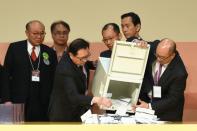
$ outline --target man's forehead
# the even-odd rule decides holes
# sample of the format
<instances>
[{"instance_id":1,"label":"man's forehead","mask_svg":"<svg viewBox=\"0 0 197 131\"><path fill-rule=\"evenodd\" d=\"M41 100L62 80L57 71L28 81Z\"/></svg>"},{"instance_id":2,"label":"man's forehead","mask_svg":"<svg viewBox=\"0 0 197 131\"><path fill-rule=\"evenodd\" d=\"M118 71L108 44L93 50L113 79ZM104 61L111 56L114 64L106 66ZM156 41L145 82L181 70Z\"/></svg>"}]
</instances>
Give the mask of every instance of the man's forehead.
<instances>
[{"instance_id":1,"label":"man's forehead","mask_svg":"<svg viewBox=\"0 0 197 131\"><path fill-rule=\"evenodd\" d=\"M169 46L165 44L159 44L156 51L158 55L163 55L161 56L165 55L168 55L169 51Z\"/></svg>"},{"instance_id":2,"label":"man's forehead","mask_svg":"<svg viewBox=\"0 0 197 131\"><path fill-rule=\"evenodd\" d=\"M80 55L89 54L89 48L85 48L85 50L83 47L81 50L80 48L77 52L77 55Z\"/></svg>"},{"instance_id":3,"label":"man's forehead","mask_svg":"<svg viewBox=\"0 0 197 131\"><path fill-rule=\"evenodd\" d=\"M35 30L40 29L44 31L45 29L45 28L42 24L38 23L32 23L31 25L30 23L29 29L31 30Z\"/></svg>"},{"instance_id":4,"label":"man's forehead","mask_svg":"<svg viewBox=\"0 0 197 131\"><path fill-rule=\"evenodd\" d=\"M133 23L132 17L129 16L124 18L120 21L122 22L126 22L126 21L130 23Z\"/></svg>"}]
</instances>

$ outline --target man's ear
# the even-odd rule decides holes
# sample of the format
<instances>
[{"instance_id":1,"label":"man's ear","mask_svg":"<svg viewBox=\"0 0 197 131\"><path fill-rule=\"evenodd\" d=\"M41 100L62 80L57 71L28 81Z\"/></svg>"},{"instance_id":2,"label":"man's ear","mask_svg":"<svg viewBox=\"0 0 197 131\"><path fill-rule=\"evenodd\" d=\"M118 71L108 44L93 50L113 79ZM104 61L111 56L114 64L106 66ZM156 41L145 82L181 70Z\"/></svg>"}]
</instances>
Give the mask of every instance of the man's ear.
<instances>
[{"instance_id":1,"label":"man's ear","mask_svg":"<svg viewBox=\"0 0 197 131\"><path fill-rule=\"evenodd\" d=\"M73 58L73 54L70 52L69 51L69 55L71 59Z\"/></svg>"},{"instance_id":2,"label":"man's ear","mask_svg":"<svg viewBox=\"0 0 197 131\"><path fill-rule=\"evenodd\" d=\"M172 58L174 58L176 54L175 51L172 55Z\"/></svg>"},{"instance_id":3,"label":"man's ear","mask_svg":"<svg viewBox=\"0 0 197 131\"><path fill-rule=\"evenodd\" d=\"M141 28L141 24L137 24L136 27L137 32L139 32Z\"/></svg>"},{"instance_id":4,"label":"man's ear","mask_svg":"<svg viewBox=\"0 0 197 131\"><path fill-rule=\"evenodd\" d=\"M123 39L122 38L122 34L120 32L118 36L119 40Z\"/></svg>"},{"instance_id":5,"label":"man's ear","mask_svg":"<svg viewBox=\"0 0 197 131\"><path fill-rule=\"evenodd\" d=\"M25 32L25 33L27 37L29 37L29 33L26 29Z\"/></svg>"}]
</instances>

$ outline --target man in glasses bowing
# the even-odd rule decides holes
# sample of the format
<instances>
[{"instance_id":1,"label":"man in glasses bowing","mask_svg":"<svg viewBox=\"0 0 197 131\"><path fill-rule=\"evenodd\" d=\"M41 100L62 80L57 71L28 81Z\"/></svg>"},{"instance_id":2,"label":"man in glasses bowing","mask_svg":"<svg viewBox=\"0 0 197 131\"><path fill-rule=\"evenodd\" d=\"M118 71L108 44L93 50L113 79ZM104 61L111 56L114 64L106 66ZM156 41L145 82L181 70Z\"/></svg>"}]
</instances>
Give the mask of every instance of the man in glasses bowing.
<instances>
[{"instance_id":1,"label":"man in glasses bowing","mask_svg":"<svg viewBox=\"0 0 197 131\"><path fill-rule=\"evenodd\" d=\"M153 109L160 120L169 121L182 121L184 102L184 92L186 85L186 80L188 75L183 62L177 50L176 49L176 44L173 40L166 38L157 43L152 43L148 61L144 78L140 95L139 105L135 105L138 107Z\"/></svg>"},{"instance_id":2,"label":"man in glasses bowing","mask_svg":"<svg viewBox=\"0 0 197 131\"><path fill-rule=\"evenodd\" d=\"M98 104L99 106L110 107L111 105L111 101L106 98L100 97L94 97L86 95L87 88L87 84L88 70L86 69L86 65L89 55L90 57L89 47L89 43L86 41L82 39L75 39L69 46L67 52L65 52L62 58L58 64L55 75L54 84L49 106L49 115L50 121L63 122L80 122L80 116L84 114L90 107L90 106L94 104Z\"/></svg>"}]
</instances>

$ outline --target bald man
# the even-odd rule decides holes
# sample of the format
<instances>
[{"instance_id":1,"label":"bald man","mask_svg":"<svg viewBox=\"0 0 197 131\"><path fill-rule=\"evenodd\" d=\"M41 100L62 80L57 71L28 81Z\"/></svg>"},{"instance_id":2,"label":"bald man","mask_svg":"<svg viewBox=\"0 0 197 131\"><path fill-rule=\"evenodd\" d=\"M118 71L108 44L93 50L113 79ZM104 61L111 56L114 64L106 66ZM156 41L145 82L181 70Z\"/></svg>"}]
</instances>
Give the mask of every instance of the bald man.
<instances>
[{"instance_id":1,"label":"bald man","mask_svg":"<svg viewBox=\"0 0 197 131\"><path fill-rule=\"evenodd\" d=\"M166 38L162 40L161 40L158 45L156 44L152 44L151 46L151 50L149 58L146 69L145 75L142 86L139 103L140 104L135 107L141 107L146 108L153 109L160 120L169 121L182 121L184 102L184 92L186 85L186 80L188 75L183 62L179 54L176 49L176 43L172 40Z\"/></svg>"},{"instance_id":2,"label":"bald man","mask_svg":"<svg viewBox=\"0 0 197 131\"><path fill-rule=\"evenodd\" d=\"M21 41L11 43L8 49L5 59L5 68L7 69L9 76L9 88L2 89L2 101L6 104L17 103L21 103L25 104L25 121L48 121L47 112L48 114L48 109L49 97L52 89L54 73L56 67L57 59L55 51L54 50L41 43L44 41L45 33L45 27L39 20L34 20L27 23L25 32L28 39Z\"/></svg>"},{"instance_id":3,"label":"bald man","mask_svg":"<svg viewBox=\"0 0 197 131\"><path fill-rule=\"evenodd\" d=\"M100 57L104 57L111 58L112 51L113 45L115 40L120 40L122 36L120 32L119 26L115 23L109 23L105 25L104 26L102 29L102 31L103 41L108 48L108 50L106 50L102 52L101 51Z\"/></svg>"}]
</instances>

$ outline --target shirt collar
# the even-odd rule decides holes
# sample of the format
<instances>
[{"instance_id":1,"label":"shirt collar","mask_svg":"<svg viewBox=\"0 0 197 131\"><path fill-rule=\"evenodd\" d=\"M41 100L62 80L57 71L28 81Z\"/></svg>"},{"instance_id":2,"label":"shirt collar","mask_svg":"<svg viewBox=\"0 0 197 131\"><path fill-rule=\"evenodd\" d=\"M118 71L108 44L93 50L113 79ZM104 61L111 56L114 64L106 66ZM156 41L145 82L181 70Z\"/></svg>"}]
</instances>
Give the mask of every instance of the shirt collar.
<instances>
[{"instance_id":1,"label":"shirt collar","mask_svg":"<svg viewBox=\"0 0 197 131\"><path fill-rule=\"evenodd\" d=\"M31 55L33 46L27 39L27 49L29 54ZM40 50L40 45L36 46L35 47L35 52L37 57L38 57Z\"/></svg>"}]
</instances>

